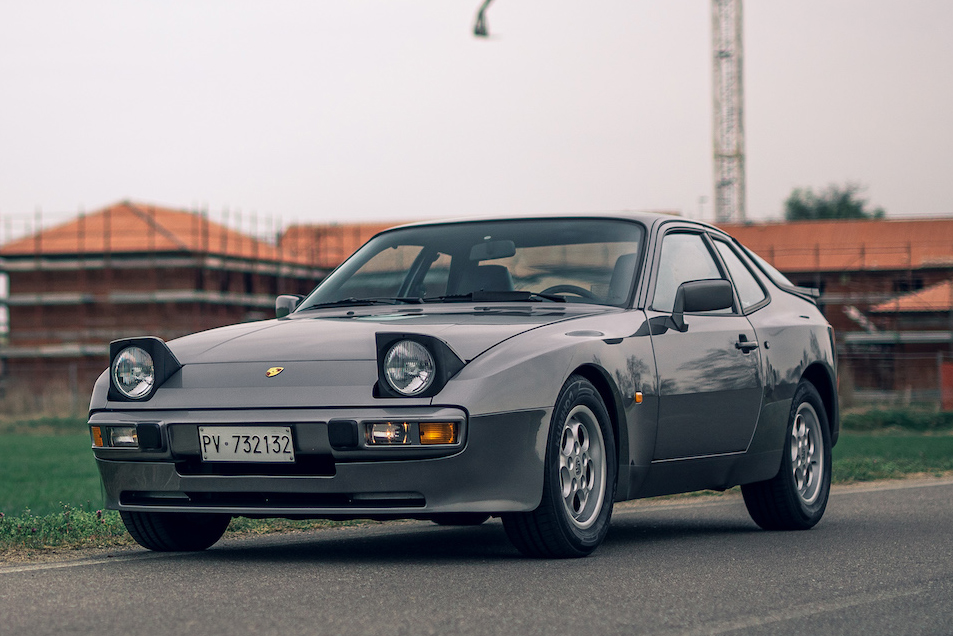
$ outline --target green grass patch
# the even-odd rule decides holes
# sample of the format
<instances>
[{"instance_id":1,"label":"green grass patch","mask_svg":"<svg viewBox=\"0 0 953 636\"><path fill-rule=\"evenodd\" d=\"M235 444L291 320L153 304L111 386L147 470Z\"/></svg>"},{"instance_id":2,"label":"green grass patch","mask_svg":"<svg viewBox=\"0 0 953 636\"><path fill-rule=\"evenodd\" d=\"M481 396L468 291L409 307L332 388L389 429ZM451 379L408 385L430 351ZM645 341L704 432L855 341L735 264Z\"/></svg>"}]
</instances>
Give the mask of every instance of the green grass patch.
<instances>
[{"instance_id":1,"label":"green grass patch","mask_svg":"<svg viewBox=\"0 0 953 636\"><path fill-rule=\"evenodd\" d=\"M100 479L93 455L89 436L85 433L68 435L41 435L8 434L0 436L0 511L7 515L22 513L26 508L36 515L45 515L60 512L64 504L80 510L91 511L102 508L103 500Z\"/></svg>"},{"instance_id":2,"label":"green grass patch","mask_svg":"<svg viewBox=\"0 0 953 636\"><path fill-rule=\"evenodd\" d=\"M50 550L130 545L135 543L126 532L117 511L104 511L101 487L84 421L62 419L20 425L0 437L0 553L32 554ZM844 431L833 451L834 462L833 477L835 484L899 478L913 474L945 475L953 471L953 434L898 432L895 427L868 432ZM261 520L233 519L228 531L230 535L299 531L368 522Z\"/></svg>"},{"instance_id":3,"label":"green grass patch","mask_svg":"<svg viewBox=\"0 0 953 636\"><path fill-rule=\"evenodd\" d=\"M53 548L70 549L130 545L135 543L125 530L118 512L104 510L102 489L84 419L78 426L75 420L46 418L39 427L35 422L19 424L14 430L28 432L0 433L0 553L39 553ZM335 522L323 520L292 521L281 519L256 519L236 518L229 526L229 534L259 534L298 531L367 522Z\"/></svg>"},{"instance_id":4,"label":"green grass patch","mask_svg":"<svg viewBox=\"0 0 953 636\"><path fill-rule=\"evenodd\" d=\"M0 435L12 434L49 436L50 435L77 435L83 433L88 434L87 417L57 417L45 416L27 420L17 419L0 419Z\"/></svg>"},{"instance_id":5,"label":"green grass patch","mask_svg":"<svg viewBox=\"0 0 953 636\"><path fill-rule=\"evenodd\" d=\"M85 511L64 504L57 513L36 515L28 511L18 515L7 515L0 512L0 557L5 553L16 553L28 556L54 549L75 549L135 545L135 541L127 532L118 512L105 510ZM261 535L279 532L296 532L346 525L378 523L358 520L341 522L324 520L312 520L296 521L281 519L258 519L236 518L231 521L227 533L231 535Z\"/></svg>"},{"instance_id":6,"label":"green grass patch","mask_svg":"<svg viewBox=\"0 0 953 636\"><path fill-rule=\"evenodd\" d=\"M843 430L868 432L885 431L889 432L896 431L938 432L953 431L953 412L941 412L909 410L874 410L859 412L841 413L841 426Z\"/></svg>"},{"instance_id":7,"label":"green grass patch","mask_svg":"<svg viewBox=\"0 0 953 636\"><path fill-rule=\"evenodd\" d=\"M117 512L100 510L91 511L78 509L63 504L59 512L40 515L28 511L15 515L0 514L0 554L12 551L33 553L55 548L77 549L91 547L105 547L134 544L133 539L127 533Z\"/></svg>"},{"instance_id":8,"label":"green grass patch","mask_svg":"<svg viewBox=\"0 0 953 636\"><path fill-rule=\"evenodd\" d=\"M862 434L846 432L841 434L837 444L833 449L833 478L835 483L842 483L901 478L908 475L922 473L939 476L953 470L953 436L947 435L899 434Z\"/></svg>"}]
</instances>

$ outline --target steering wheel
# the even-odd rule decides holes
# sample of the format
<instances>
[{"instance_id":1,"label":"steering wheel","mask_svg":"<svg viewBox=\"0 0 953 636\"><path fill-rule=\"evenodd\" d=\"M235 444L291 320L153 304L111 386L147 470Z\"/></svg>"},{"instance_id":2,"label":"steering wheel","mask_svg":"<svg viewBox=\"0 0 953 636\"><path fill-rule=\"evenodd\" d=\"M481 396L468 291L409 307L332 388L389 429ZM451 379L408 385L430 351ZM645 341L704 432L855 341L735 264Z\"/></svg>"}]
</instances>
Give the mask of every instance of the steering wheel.
<instances>
[{"instance_id":1,"label":"steering wheel","mask_svg":"<svg viewBox=\"0 0 953 636\"><path fill-rule=\"evenodd\" d=\"M598 300L598 297L590 291L582 287L569 284L559 284L547 288L538 293L543 294L548 294L569 293L591 300Z\"/></svg>"}]
</instances>

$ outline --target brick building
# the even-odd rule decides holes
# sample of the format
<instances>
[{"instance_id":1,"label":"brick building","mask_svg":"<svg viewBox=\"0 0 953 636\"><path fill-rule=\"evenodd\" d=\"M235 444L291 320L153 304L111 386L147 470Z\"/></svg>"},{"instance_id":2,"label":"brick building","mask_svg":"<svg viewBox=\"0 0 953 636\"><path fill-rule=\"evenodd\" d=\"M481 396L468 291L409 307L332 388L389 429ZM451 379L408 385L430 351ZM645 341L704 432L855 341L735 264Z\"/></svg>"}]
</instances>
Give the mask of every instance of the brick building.
<instances>
[{"instance_id":1,"label":"brick building","mask_svg":"<svg viewBox=\"0 0 953 636\"><path fill-rule=\"evenodd\" d=\"M385 223L335 224L302 224L289 226L278 238L279 249L288 257L330 270L336 267L368 240L379 232L401 224L397 222Z\"/></svg>"},{"instance_id":2,"label":"brick building","mask_svg":"<svg viewBox=\"0 0 953 636\"><path fill-rule=\"evenodd\" d=\"M123 202L0 246L0 272L8 278L8 297L0 300L7 305L10 326L6 344L0 342L0 362L3 366L2 385L7 390L18 387L37 392L53 387L86 396L97 376L108 364L108 343L117 338L147 334L170 338L222 325L273 316L275 296L284 293L306 294L326 274L326 269L282 252L280 247L209 220L206 215L127 202Z\"/></svg>"},{"instance_id":3,"label":"brick building","mask_svg":"<svg viewBox=\"0 0 953 636\"><path fill-rule=\"evenodd\" d=\"M860 400L937 403L944 377L953 377L953 303L949 300L953 276L953 218L813 221L721 226L796 283L821 289L819 304L836 331L843 375L857 388Z\"/></svg>"},{"instance_id":4,"label":"brick building","mask_svg":"<svg viewBox=\"0 0 953 636\"><path fill-rule=\"evenodd\" d=\"M0 272L9 278L8 306L10 325L7 344L0 341L0 386L56 384L82 396L105 365L107 342L118 337L147 334L169 338L221 325L273 316L274 296L283 293L306 293L328 272L373 235L397 223L293 225L277 235L275 243L261 240L209 220L206 215L123 202L0 247ZM938 401L944 379L953 387L953 218L905 220L857 220L727 225L722 227L797 283L821 289L819 304L836 330L843 377L861 400Z\"/></svg>"}]
</instances>

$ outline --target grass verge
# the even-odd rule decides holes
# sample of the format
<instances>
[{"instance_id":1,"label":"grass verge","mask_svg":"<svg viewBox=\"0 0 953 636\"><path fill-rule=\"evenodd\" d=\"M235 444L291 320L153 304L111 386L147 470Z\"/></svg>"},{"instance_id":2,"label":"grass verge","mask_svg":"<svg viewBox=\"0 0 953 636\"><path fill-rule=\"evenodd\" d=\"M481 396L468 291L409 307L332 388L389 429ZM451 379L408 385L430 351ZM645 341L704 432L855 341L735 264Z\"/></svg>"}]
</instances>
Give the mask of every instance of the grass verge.
<instances>
[{"instance_id":1,"label":"grass verge","mask_svg":"<svg viewBox=\"0 0 953 636\"><path fill-rule=\"evenodd\" d=\"M30 509L36 517L60 513L63 503L86 512L104 507L100 479L90 445L90 437L85 433L66 435L38 435L14 433L0 436L0 511L8 515Z\"/></svg>"},{"instance_id":2,"label":"grass verge","mask_svg":"<svg viewBox=\"0 0 953 636\"><path fill-rule=\"evenodd\" d=\"M20 558L52 551L130 545L134 543L125 530L117 512L103 510L100 483L86 433L75 434L75 423L44 424L56 432L43 434L8 433L0 436L0 560L15 554ZM842 434L839 443L833 450L834 461L833 476L835 483L848 483L922 475L942 476L953 472L953 435L898 432L859 433L848 430ZM322 521L256 520L240 518L232 520L228 534L264 534L278 532L303 531L345 525L341 522Z\"/></svg>"},{"instance_id":3,"label":"grass verge","mask_svg":"<svg viewBox=\"0 0 953 636\"><path fill-rule=\"evenodd\" d=\"M863 411L841 413L841 428L846 431L867 432L885 434L901 431L932 432L942 432L953 431L953 411L928 411L911 409L899 410L886 410L872 409Z\"/></svg>"},{"instance_id":4,"label":"grass verge","mask_svg":"<svg viewBox=\"0 0 953 636\"><path fill-rule=\"evenodd\" d=\"M833 451L833 476L835 483L846 483L901 478L914 474L941 476L953 470L953 435L930 435L905 433L883 434L869 434L843 433Z\"/></svg>"},{"instance_id":5,"label":"grass verge","mask_svg":"<svg viewBox=\"0 0 953 636\"><path fill-rule=\"evenodd\" d=\"M118 512L109 510L85 511L64 504L59 512L43 515L34 515L29 509L18 515L6 515L0 512L0 560L19 560L54 551L117 547L136 545L125 529ZM236 518L231 521L227 533L231 535L260 535L283 532L298 532L325 528L372 523L377 523L363 520L351 521L260 519Z\"/></svg>"},{"instance_id":6,"label":"grass verge","mask_svg":"<svg viewBox=\"0 0 953 636\"><path fill-rule=\"evenodd\" d=\"M13 434L47 436L51 435L75 435L84 434L88 436L87 419L83 417L67 416L60 417L52 416L46 416L30 419L16 419L0 418L0 435Z\"/></svg>"}]
</instances>

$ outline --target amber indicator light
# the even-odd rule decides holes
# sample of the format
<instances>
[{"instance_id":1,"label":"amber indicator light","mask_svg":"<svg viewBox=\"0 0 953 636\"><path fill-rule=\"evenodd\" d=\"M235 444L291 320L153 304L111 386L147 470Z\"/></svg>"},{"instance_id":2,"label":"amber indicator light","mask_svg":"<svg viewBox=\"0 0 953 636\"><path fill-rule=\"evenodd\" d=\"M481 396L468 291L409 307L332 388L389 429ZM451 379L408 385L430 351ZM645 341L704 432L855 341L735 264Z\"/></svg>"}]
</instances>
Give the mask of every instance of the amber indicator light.
<instances>
[{"instance_id":1,"label":"amber indicator light","mask_svg":"<svg viewBox=\"0 0 953 636\"><path fill-rule=\"evenodd\" d=\"M94 447L102 448L104 445L103 441L101 428L98 426L92 426L91 429L93 444Z\"/></svg>"},{"instance_id":2,"label":"amber indicator light","mask_svg":"<svg viewBox=\"0 0 953 636\"><path fill-rule=\"evenodd\" d=\"M419 422L420 443L423 445L442 444L452 444L457 442L458 426L457 422Z\"/></svg>"}]
</instances>

